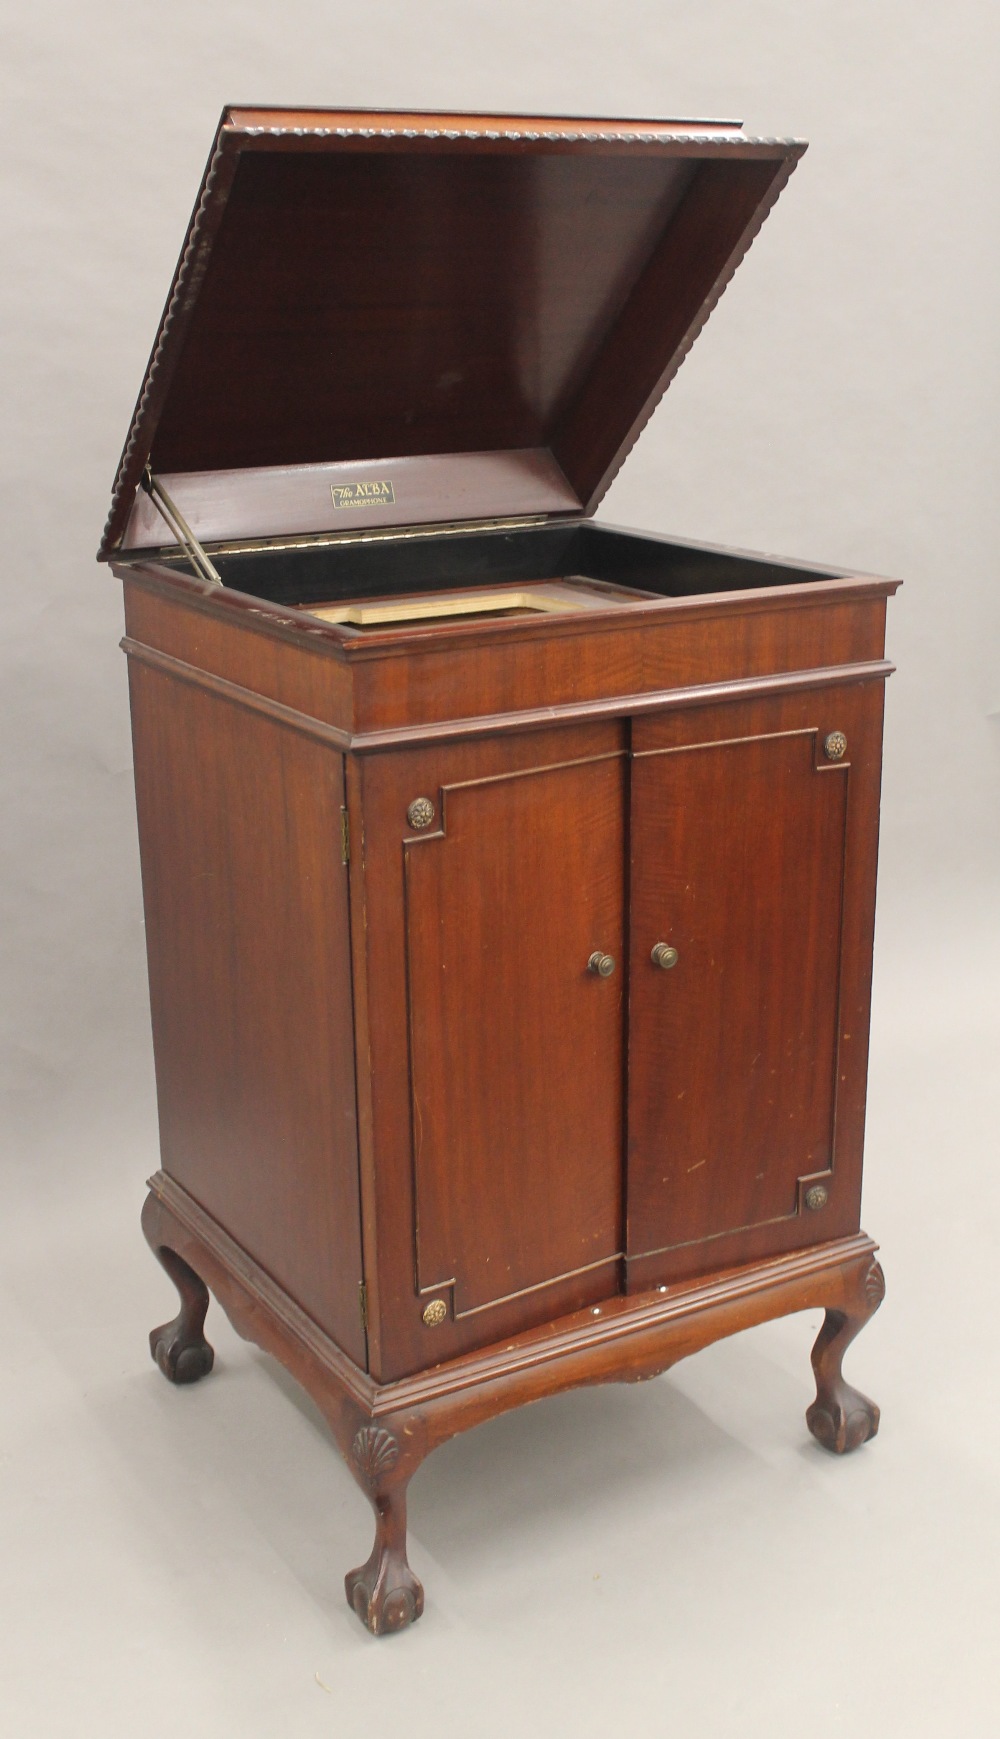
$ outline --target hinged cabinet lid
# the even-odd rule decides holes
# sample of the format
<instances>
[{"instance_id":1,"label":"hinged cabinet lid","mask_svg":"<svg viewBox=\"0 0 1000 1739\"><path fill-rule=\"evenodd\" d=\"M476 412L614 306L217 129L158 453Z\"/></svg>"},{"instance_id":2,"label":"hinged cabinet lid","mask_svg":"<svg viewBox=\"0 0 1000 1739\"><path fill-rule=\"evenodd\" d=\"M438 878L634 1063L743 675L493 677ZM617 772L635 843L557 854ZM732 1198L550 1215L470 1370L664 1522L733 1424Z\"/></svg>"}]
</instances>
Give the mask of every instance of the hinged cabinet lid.
<instances>
[{"instance_id":1,"label":"hinged cabinet lid","mask_svg":"<svg viewBox=\"0 0 1000 1739\"><path fill-rule=\"evenodd\" d=\"M163 545L169 540L151 495L139 488L147 462L199 542L220 543L410 525L589 514L596 507L806 147L801 141L750 139L736 124L234 109L224 111L121 461L100 556Z\"/></svg>"}]
</instances>

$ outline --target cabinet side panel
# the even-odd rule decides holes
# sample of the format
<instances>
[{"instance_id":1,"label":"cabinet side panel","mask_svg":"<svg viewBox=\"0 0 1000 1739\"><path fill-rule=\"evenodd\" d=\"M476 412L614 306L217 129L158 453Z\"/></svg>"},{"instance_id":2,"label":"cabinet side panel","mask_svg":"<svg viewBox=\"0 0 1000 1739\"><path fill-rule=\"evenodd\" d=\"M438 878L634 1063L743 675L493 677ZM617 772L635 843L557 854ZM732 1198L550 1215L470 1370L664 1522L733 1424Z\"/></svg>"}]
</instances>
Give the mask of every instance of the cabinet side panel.
<instances>
[{"instance_id":1,"label":"cabinet side panel","mask_svg":"<svg viewBox=\"0 0 1000 1739\"><path fill-rule=\"evenodd\" d=\"M366 1361L358 1291L362 1278L347 874L340 857L343 758L332 749L134 661L130 667L137 797L163 1166L358 1364Z\"/></svg>"}]
</instances>

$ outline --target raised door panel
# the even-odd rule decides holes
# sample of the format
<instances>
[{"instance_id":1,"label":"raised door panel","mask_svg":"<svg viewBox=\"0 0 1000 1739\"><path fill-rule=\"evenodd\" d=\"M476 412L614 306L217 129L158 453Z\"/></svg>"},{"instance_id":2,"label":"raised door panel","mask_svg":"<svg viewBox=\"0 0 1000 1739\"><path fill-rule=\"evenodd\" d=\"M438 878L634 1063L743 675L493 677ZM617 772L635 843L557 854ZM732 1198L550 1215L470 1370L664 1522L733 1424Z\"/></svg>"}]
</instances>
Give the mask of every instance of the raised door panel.
<instances>
[{"instance_id":1,"label":"raised door panel","mask_svg":"<svg viewBox=\"0 0 1000 1739\"><path fill-rule=\"evenodd\" d=\"M556 1281L613 1265L621 1251L624 764L616 758L449 786L442 793L442 827L436 834L405 842L407 953L418 1287L421 1294L448 1295L456 1321L483 1314L482 1334L490 1336L489 1311L516 1298L537 1318L547 1311L542 1293ZM617 971L605 980L587 966L597 950L614 958Z\"/></svg>"},{"instance_id":2,"label":"raised door panel","mask_svg":"<svg viewBox=\"0 0 1000 1739\"><path fill-rule=\"evenodd\" d=\"M864 1071L874 873L872 778L877 803L879 688L873 710L860 689L839 698L793 696L737 709L724 707L636 726L632 779L629 1147L627 1244L630 1287L666 1281L833 1236L857 1227L861 1153L858 1119L849 1119L849 1152L838 1166L838 1101L843 1084L857 1100L857 1069ZM651 956L658 942L677 950L676 963L663 970ZM850 731L834 734L829 727L850 722ZM849 1049L855 1024L862 1044Z\"/></svg>"},{"instance_id":3,"label":"raised door panel","mask_svg":"<svg viewBox=\"0 0 1000 1739\"><path fill-rule=\"evenodd\" d=\"M354 791L362 850L353 854L357 958L367 961L357 1003L363 1057L361 1115L373 1369L384 1382L596 1302L619 1290L623 1249L626 758L623 727L616 723L476 740L365 758ZM615 972L603 979L587 968L597 950L615 957ZM410 822L411 805L420 796L434 812L423 827Z\"/></svg>"}]
</instances>

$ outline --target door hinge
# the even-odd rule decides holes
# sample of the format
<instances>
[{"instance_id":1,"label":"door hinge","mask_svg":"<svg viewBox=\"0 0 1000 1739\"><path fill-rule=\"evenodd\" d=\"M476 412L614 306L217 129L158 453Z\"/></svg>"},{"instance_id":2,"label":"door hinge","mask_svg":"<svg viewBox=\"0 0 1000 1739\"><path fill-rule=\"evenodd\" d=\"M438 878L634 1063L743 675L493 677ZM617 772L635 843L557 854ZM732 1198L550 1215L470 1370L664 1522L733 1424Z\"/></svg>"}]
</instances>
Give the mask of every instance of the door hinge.
<instances>
[{"instance_id":1,"label":"door hinge","mask_svg":"<svg viewBox=\"0 0 1000 1739\"><path fill-rule=\"evenodd\" d=\"M341 844L341 858L344 865L348 864L350 860L350 828L348 812L346 807L342 806L340 812Z\"/></svg>"},{"instance_id":2,"label":"door hinge","mask_svg":"<svg viewBox=\"0 0 1000 1739\"><path fill-rule=\"evenodd\" d=\"M367 1335L368 1327L368 1300L366 1283L363 1281L359 1283L359 1311L363 1330Z\"/></svg>"}]
</instances>

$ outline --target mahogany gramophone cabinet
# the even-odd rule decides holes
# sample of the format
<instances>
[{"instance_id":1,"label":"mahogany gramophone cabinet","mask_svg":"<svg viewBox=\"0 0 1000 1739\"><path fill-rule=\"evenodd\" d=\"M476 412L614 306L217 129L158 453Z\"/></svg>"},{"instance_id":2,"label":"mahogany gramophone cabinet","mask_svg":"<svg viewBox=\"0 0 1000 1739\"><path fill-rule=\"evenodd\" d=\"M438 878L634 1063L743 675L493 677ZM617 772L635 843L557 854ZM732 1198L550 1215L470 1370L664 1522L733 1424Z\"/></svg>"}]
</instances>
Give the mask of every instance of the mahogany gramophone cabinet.
<instances>
[{"instance_id":1,"label":"mahogany gramophone cabinet","mask_svg":"<svg viewBox=\"0 0 1000 1739\"><path fill-rule=\"evenodd\" d=\"M124 451L101 553L123 581L162 1158L142 1215L147 1238L180 1293L180 1314L150 1337L156 1363L173 1382L194 1382L213 1366L203 1328L210 1286L238 1330L283 1362L318 1404L377 1517L373 1555L346 1579L349 1600L375 1633L418 1617L423 1593L406 1560L406 1484L434 1446L495 1414L578 1384L649 1378L717 1338L787 1312L824 1307L808 1428L830 1450L852 1450L877 1430L878 1409L842 1379L842 1354L884 1296L874 1244L859 1228L878 816L887 582L597 524L595 509L805 148L717 123L231 109L223 115Z\"/></svg>"}]
</instances>

